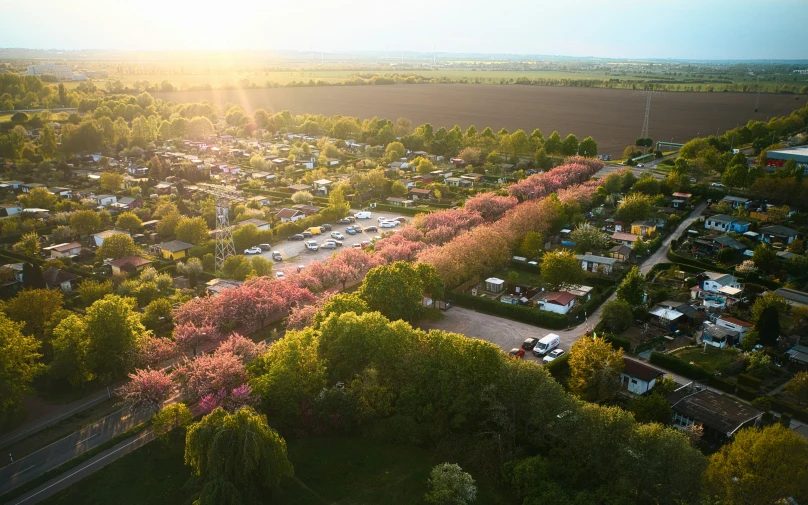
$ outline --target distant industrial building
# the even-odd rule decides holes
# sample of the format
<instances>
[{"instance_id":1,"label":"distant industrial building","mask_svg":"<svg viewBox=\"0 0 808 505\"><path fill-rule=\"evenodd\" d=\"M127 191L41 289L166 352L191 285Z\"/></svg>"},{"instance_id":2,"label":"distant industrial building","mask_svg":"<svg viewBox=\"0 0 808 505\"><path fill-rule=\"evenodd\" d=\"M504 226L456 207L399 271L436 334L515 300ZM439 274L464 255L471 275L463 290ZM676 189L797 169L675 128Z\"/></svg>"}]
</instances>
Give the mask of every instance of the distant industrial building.
<instances>
[{"instance_id":1,"label":"distant industrial building","mask_svg":"<svg viewBox=\"0 0 808 505\"><path fill-rule=\"evenodd\" d=\"M34 65L28 67L27 71L29 75L40 77L46 75L52 75L61 80L73 80L74 75L71 67L66 65L44 64Z\"/></svg>"},{"instance_id":2,"label":"distant industrial building","mask_svg":"<svg viewBox=\"0 0 808 505\"><path fill-rule=\"evenodd\" d=\"M792 159L796 161L797 165L805 171L808 167L808 146L799 146L799 147L776 149L777 150L770 150L766 152L767 162L767 167L772 170L782 167L785 162Z\"/></svg>"}]
</instances>

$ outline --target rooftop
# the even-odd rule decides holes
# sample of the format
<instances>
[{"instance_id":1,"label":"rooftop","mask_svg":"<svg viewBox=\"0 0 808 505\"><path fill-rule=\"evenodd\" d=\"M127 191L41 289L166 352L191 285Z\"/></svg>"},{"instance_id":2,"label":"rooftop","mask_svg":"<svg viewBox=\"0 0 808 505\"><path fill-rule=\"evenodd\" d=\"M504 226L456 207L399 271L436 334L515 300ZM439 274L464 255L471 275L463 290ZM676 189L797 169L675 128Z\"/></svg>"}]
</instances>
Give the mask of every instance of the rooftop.
<instances>
[{"instance_id":1,"label":"rooftop","mask_svg":"<svg viewBox=\"0 0 808 505\"><path fill-rule=\"evenodd\" d=\"M139 256L133 255L115 260L109 262L109 264L119 268L122 268L127 266L136 267L152 263L150 260L141 257Z\"/></svg>"},{"instance_id":2,"label":"rooftop","mask_svg":"<svg viewBox=\"0 0 808 505\"><path fill-rule=\"evenodd\" d=\"M667 397L674 411L695 421L729 435L734 433L738 429L748 422L760 416L763 412L726 397L705 389L697 392L691 392L686 388L681 388Z\"/></svg>"},{"instance_id":3,"label":"rooftop","mask_svg":"<svg viewBox=\"0 0 808 505\"><path fill-rule=\"evenodd\" d=\"M189 249L193 247L193 245L182 241L177 240L173 240L156 245L159 249L171 252L176 252L185 250Z\"/></svg>"},{"instance_id":4,"label":"rooftop","mask_svg":"<svg viewBox=\"0 0 808 505\"><path fill-rule=\"evenodd\" d=\"M624 366L623 373L641 380L648 382L664 375L664 372L646 364L636 360L624 357Z\"/></svg>"}]
</instances>

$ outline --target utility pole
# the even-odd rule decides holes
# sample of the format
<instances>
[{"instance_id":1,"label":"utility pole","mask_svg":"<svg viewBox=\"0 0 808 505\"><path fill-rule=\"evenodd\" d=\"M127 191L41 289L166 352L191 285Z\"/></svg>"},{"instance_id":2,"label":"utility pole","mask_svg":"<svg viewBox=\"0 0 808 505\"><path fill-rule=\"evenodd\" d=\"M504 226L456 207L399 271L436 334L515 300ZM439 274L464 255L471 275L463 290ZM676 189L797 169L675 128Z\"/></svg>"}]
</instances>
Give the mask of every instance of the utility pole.
<instances>
[{"instance_id":1,"label":"utility pole","mask_svg":"<svg viewBox=\"0 0 808 505\"><path fill-rule=\"evenodd\" d=\"M223 264L228 257L236 254L235 248L232 235L232 229L229 222L229 204L233 201L243 201L242 192L234 188L204 183L201 183L196 186L202 191L213 196L215 200L216 216L216 238L215 259L216 269L221 270Z\"/></svg>"}]
</instances>

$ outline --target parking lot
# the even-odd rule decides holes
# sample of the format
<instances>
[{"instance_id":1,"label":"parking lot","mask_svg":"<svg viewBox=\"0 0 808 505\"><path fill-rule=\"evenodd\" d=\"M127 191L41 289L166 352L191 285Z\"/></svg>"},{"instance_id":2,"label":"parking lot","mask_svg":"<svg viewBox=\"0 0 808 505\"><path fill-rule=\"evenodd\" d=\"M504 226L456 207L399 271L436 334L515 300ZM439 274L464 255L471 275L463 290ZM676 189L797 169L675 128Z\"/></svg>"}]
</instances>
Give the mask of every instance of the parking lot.
<instances>
[{"instance_id":1,"label":"parking lot","mask_svg":"<svg viewBox=\"0 0 808 505\"><path fill-rule=\"evenodd\" d=\"M296 272L298 265L306 266L314 261L323 261L335 253L359 243L372 240L375 236L379 236L384 232L388 232L400 228L400 227L386 229L379 227L378 218L383 217L389 220L401 217L410 222L412 217L385 211L380 212L372 211L372 217L368 219L357 219L354 224L363 228L375 226L379 229L375 232L360 232L354 235L350 235L345 231L347 227L352 225L330 223L333 229L326 231L319 235L315 235L310 239L316 241L320 245L326 240L331 238L331 232L340 232L345 237L341 240L344 246L333 249L319 249L313 252L307 249L305 243L308 239L301 241L285 241L272 247L272 251L279 251L283 258L283 262L275 262L274 271L283 271L288 274ZM259 255L271 261L272 257L268 250ZM350 216L360 211L352 210Z\"/></svg>"}]
</instances>

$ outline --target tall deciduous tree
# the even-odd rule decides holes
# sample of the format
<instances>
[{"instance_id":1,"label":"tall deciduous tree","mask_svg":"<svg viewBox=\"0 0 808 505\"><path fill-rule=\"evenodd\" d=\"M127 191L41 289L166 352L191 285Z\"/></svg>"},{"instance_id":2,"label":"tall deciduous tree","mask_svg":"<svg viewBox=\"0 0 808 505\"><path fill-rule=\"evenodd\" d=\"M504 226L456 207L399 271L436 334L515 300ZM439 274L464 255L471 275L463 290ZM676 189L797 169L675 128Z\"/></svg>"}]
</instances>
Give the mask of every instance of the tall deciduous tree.
<instances>
[{"instance_id":1,"label":"tall deciduous tree","mask_svg":"<svg viewBox=\"0 0 808 505\"><path fill-rule=\"evenodd\" d=\"M650 197L641 193L631 193L624 198L618 209L617 215L620 219L630 223L634 221L648 218L652 210L652 206Z\"/></svg>"},{"instance_id":2,"label":"tall deciduous tree","mask_svg":"<svg viewBox=\"0 0 808 505\"><path fill-rule=\"evenodd\" d=\"M193 420L193 415L187 406L184 403L180 402L166 406L152 417L152 429L156 436L160 437L163 441L169 442L172 437L176 440L180 440L184 438L185 432L185 428L190 425Z\"/></svg>"},{"instance_id":3,"label":"tall deciduous tree","mask_svg":"<svg viewBox=\"0 0 808 505\"><path fill-rule=\"evenodd\" d=\"M134 299L121 297L116 295L106 295L103 299L96 301L87 309L85 321L87 326L87 333L90 339L88 354L89 363L99 376L103 375L112 378L121 377L131 369L137 347L138 340L144 336L145 330L142 324L139 313L135 311L136 303Z\"/></svg>"},{"instance_id":4,"label":"tall deciduous tree","mask_svg":"<svg viewBox=\"0 0 808 505\"><path fill-rule=\"evenodd\" d=\"M117 219L115 223L116 227L120 228L127 231L131 233L137 233L142 227L142 222L140 218L133 212L128 211L120 214Z\"/></svg>"},{"instance_id":5,"label":"tall deciduous tree","mask_svg":"<svg viewBox=\"0 0 808 505\"><path fill-rule=\"evenodd\" d=\"M113 193L119 191L123 183L123 175L113 172L107 171L101 174L99 182L101 189L105 191Z\"/></svg>"},{"instance_id":6,"label":"tall deciduous tree","mask_svg":"<svg viewBox=\"0 0 808 505\"><path fill-rule=\"evenodd\" d=\"M87 382L91 381L95 376L89 362L88 355L90 342L85 322L81 317L71 314L60 322L53 331L54 338L53 342L54 358L50 366L50 372L54 377L65 379L74 387L81 387Z\"/></svg>"},{"instance_id":7,"label":"tall deciduous tree","mask_svg":"<svg viewBox=\"0 0 808 505\"><path fill-rule=\"evenodd\" d=\"M621 282L617 289L617 298L626 302L633 308L643 305L645 296L645 278L638 267L634 266L629 271Z\"/></svg>"},{"instance_id":8,"label":"tall deciduous tree","mask_svg":"<svg viewBox=\"0 0 808 505\"><path fill-rule=\"evenodd\" d=\"M607 246L609 240L607 236L597 228L587 223L582 223L575 228L570 235L571 240L575 243L575 250L580 253L595 252L599 252Z\"/></svg>"},{"instance_id":9,"label":"tall deciduous tree","mask_svg":"<svg viewBox=\"0 0 808 505\"><path fill-rule=\"evenodd\" d=\"M421 304L424 291L424 284L417 269L407 262L396 262L390 265L377 267L368 272L359 292L361 297L366 301L371 310L379 311L391 320L402 319L406 321L414 321L421 309ZM433 272L435 268L430 266Z\"/></svg>"},{"instance_id":10,"label":"tall deciduous tree","mask_svg":"<svg viewBox=\"0 0 808 505\"><path fill-rule=\"evenodd\" d=\"M96 251L97 258L102 259L119 259L133 255L139 250L131 236L122 233L118 233L106 238L103 243Z\"/></svg>"},{"instance_id":11,"label":"tall deciduous tree","mask_svg":"<svg viewBox=\"0 0 808 505\"><path fill-rule=\"evenodd\" d=\"M541 265L542 278L551 290L558 290L568 286L580 284L583 280L583 271L580 262L572 251L565 249L560 250L548 251L543 255Z\"/></svg>"},{"instance_id":12,"label":"tall deciduous tree","mask_svg":"<svg viewBox=\"0 0 808 505\"><path fill-rule=\"evenodd\" d=\"M607 401L615 397L620 390L620 374L623 369L623 353L622 349L616 351L606 339L585 337L576 341L571 348L569 357L570 375L568 386L572 393L582 399L595 402Z\"/></svg>"},{"instance_id":13,"label":"tall deciduous tree","mask_svg":"<svg viewBox=\"0 0 808 505\"><path fill-rule=\"evenodd\" d=\"M203 217L182 217L178 222L174 231L175 234L178 240L196 245L208 239L209 237L209 229L205 220Z\"/></svg>"},{"instance_id":14,"label":"tall deciduous tree","mask_svg":"<svg viewBox=\"0 0 808 505\"><path fill-rule=\"evenodd\" d=\"M88 235L100 231L102 227L102 223L100 215L96 212L92 210L81 210L73 213L70 218L70 226L75 230L78 235Z\"/></svg>"},{"instance_id":15,"label":"tall deciduous tree","mask_svg":"<svg viewBox=\"0 0 808 505\"><path fill-rule=\"evenodd\" d=\"M614 300L604 304L602 311L602 320L607 330L617 333L621 332L631 326L633 319L632 307L629 303L622 300Z\"/></svg>"},{"instance_id":16,"label":"tall deciduous tree","mask_svg":"<svg viewBox=\"0 0 808 505\"><path fill-rule=\"evenodd\" d=\"M23 335L21 330L23 323L15 322L7 318L4 314L0 314L0 413L4 414L18 407L24 394L35 376L43 367L39 362L41 355L38 351L40 345L34 337Z\"/></svg>"},{"instance_id":17,"label":"tall deciduous tree","mask_svg":"<svg viewBox=\"0 0 808 505\"><path fill-rule=\"evenodd\" d=\"M435 466L430 473L429 484L430 490L424 497L427 502L434 505L465 505L475 501L477 492L476 486L474 480L471 475L463 471L458 464L444 463Z\"/></svg>"}]
</instances>

